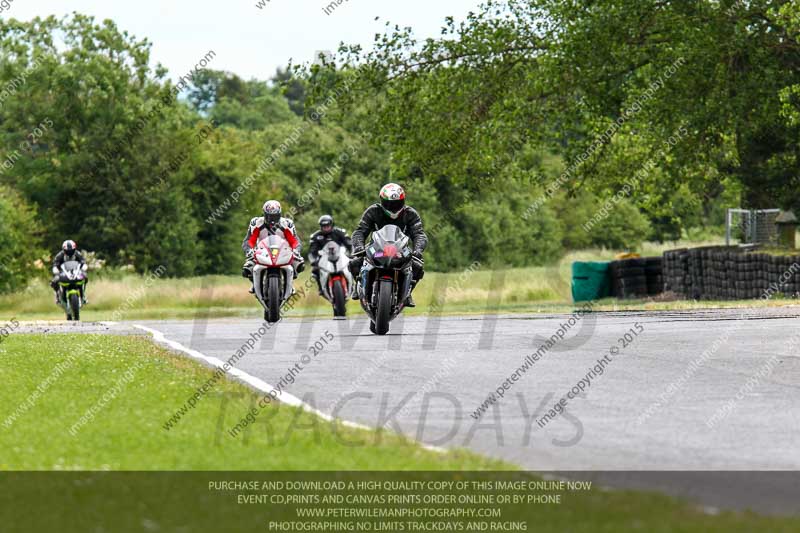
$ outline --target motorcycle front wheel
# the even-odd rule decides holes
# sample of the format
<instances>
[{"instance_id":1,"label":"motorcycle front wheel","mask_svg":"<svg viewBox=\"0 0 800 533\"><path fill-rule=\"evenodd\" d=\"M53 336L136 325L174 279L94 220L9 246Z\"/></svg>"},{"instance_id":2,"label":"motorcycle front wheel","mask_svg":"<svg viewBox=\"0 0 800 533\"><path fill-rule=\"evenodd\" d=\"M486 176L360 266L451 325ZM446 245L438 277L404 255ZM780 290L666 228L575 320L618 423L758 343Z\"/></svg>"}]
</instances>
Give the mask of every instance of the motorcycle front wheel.
<instances>
[{"instance_id":1,"label":"motorcycle front wheel","mask_svg":"<svg viewBox=\"0 0 800 533\"><path fill-rule=\"evenodd\" d=\"M72 314L73 321L80 321L80 298L78 294L71 294L70 297L70 306Z\"/></svg>"},{"instance_id":2,"label":"motorcycle front wheel","mask_svg":"<svg viewBox=\"0 0 800 533\"><path fill-rule=\"evenodd\" d=\"M378 287L378 291L377 307L375 315L375 333L379 335L384 335L388 333L392 307L393 283L389 280L381 280Z\"/></svg>"},{"instance_id":3,"label":"motorcycle front wheel","mask_svg":"<svg viewBox=\"0 0 800 533\"><path fill-rule=\"evenodd\" d=\"M334 317L346 317L346 304L347 300L345 295L345 291L341 280L337 280L333 282L333 295Z\"/></svg>"},{"instance_id":4,"label":"motorcycle front wheel","mask_svg":"<svg viewBox=\"0 0 800 533\"><path fill-rule=\"evenodd\" d=\"M267 320L270 323L277 323L280 319L280 305L281 301L280 290L280 277L273 275L268 277L267 292L267 301L268 305Z\"/></svg>"}]
</instances>

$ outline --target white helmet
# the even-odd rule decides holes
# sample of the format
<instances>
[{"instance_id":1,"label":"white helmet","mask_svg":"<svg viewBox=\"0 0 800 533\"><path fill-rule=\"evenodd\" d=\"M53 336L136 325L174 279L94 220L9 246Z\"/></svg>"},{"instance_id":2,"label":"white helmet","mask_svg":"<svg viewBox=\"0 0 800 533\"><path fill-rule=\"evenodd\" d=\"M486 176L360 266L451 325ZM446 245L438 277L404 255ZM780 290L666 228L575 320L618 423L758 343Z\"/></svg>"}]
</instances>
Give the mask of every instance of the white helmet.
<instances>
[{"instance_id":1,"label":"white helmet","mask_svg":"<svg viewBox=\"0 0 800 533\"><path fill-rule=\"evenodd\" d=\"M268 200L263 206L263 214L265 223L272 227L276 225L280 222L282 211L282 207L279 201L273 200Z\"/></svg>"},{"instance_id":2,"label":"white helmet","mask_svg":"<svg viewBox=\"0 0 800 533\"><path fill-rule=\"evenodd\" d=\"M77 245L74 241L70 240L65 240L62 244L62 250L64 251L65 255L69 257L73 257L77 249Z\"/></svg>"},{"instance_id":3,"label":"white helmet","mask_svg":"<svg viewBox=\"0 0 800 533\"><path fill-rule=\"evenodd\" d=\"M381 188L380 197L381 205L386 215L393 219L397 219L405 209L405 190L399 185L394 183L390 183Z\"/></svg>"}]
</instances>

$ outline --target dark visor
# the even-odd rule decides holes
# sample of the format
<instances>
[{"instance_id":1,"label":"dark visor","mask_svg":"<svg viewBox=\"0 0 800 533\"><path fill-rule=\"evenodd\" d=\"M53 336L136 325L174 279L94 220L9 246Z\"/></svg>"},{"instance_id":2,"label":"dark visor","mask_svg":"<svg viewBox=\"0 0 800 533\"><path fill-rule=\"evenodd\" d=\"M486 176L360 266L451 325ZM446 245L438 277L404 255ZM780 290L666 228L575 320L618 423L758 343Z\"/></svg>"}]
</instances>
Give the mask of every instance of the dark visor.
<instances>
[{"instance_id":1,"label":"dark visor","mask_svg":"<svg viewBox=\"0 0 800 533\"><path fill-rule=\"evenodd\" d=\"M405 203L405 199L395 200L390 200L382 199L382 206L388 211L392 213L396 213L400 211L404 207Z\"/></svg>"}]
</instances>

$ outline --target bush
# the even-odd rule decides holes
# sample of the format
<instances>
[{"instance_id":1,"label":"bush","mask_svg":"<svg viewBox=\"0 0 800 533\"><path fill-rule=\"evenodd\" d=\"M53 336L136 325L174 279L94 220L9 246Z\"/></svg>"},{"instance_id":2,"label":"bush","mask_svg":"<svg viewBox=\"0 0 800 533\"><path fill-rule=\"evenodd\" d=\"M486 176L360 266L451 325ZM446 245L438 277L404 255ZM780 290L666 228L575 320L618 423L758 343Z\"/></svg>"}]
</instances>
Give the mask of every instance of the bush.
<instances>
[{"instance_id":1,"label":"bush","mask_svg":"<svg viewBox=\"0 0 800 533\"><path fill-rule=\"evenodd\" d=\"M37 245L38 241L36 233L35 213L32 207L26 204L18 193L8 188L0 186L0 293L10 293L25 287L30 279L37 274L34 263L43 251Z\"/></svg>"},{"instance_id":2,"label":"bush","mask_svg":"<svg viewBox=\"0 0 800 533\"><path fill-rule=\"evenodd\" d=\"M548 264L558 259L563 251L561 225L554 215L550 207L545 205L536 211L535 215L526 220L521 216L538 195L534 194L516 195L505 194L501 192L492 192L481 197L479 201L471 202L460 209L460 216L466 227L460 231L459 236L465 248L464 260L465 266L476 260L493 267L517 267Z\"/></svg>"},{"instance_id":3,"label":"bush","mask_svg":"<svg viewBox=\"0 0 800 533\"><path fill-rule=\"evenodd\" d=\"M563 247L574 250L596 247L602 247L614 249L633 249L639 247L647 238L651 231L650 223L645 215L627 198L622 198L615 202L606 200L583 190L574 198L561 197L553 201L559 219L564 226Z\"/></svg>"}]
</instances>

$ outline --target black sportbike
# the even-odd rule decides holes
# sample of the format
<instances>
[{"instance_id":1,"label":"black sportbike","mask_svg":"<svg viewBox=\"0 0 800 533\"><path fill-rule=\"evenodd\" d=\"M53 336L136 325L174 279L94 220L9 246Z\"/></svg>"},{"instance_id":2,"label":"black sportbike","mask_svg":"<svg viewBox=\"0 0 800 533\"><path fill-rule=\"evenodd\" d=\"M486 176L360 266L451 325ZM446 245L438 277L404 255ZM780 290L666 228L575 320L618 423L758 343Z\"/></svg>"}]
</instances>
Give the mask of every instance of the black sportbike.
<instances>
[{"instance_id":1,"label":"black sportbike","mask_svg":"<svg viewBox=\"0 0 800 533\"><path fill-rule=\"evenodd\" d=\"M358 292L362 307L371 319L370 331L381 336L389 332L389 323L400 314L411 291L412 273L412 251L409 245L410 239L397 226L388 225L372 233L371 241L366 247L365 253L366 259L358 279Z\"/></svg>"}]
</instances>

